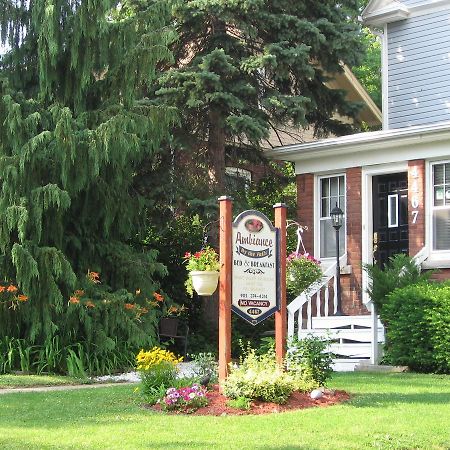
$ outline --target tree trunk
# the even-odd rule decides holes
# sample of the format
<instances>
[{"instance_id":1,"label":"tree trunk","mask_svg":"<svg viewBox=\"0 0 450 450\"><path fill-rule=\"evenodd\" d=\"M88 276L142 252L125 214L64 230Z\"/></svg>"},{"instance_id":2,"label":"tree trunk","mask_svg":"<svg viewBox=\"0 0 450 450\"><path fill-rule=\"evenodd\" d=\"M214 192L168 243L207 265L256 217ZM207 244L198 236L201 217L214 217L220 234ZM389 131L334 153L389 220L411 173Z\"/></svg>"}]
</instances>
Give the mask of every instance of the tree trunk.
<instances>
[{"instance_id":1,"label":"tree trunk","mask_svg":"<svg viewBox=\"0 0 450 450\"><path fill-rule=\"evenodd\" d=\"M215 191L220 194L225 194L225 131L223 121L220 112L215 109L211 109L209 113L209 129L208 148L209 170L209 175L212 191Z\"/></svg>"}]
</instances>

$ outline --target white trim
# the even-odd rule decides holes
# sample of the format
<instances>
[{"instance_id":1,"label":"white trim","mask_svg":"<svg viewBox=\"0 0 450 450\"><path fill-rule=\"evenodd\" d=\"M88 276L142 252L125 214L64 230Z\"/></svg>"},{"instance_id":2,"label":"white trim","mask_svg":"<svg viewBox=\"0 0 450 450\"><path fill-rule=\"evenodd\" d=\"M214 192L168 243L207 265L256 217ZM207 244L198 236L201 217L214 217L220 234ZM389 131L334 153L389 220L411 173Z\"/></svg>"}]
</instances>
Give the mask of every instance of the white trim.
<instances>
[{"instance_id":1,"label":"white trim","mask_svg":"<svg viewBox=\"0 0 450 450\"><path fill-rule=\"evenodd\" d=\"M428 1L418 5L407 7L400 2L395 0L388 3L377 8L377 3L380 4L381 2L376 0L369 3L362 13L362 19L365 25L376 26L381 26L393 22L404 20L410 17L415 17L429 14L441 11L448 10L450 6L449 0L438 0Z\"/></svg>"},{"instance_id":2,"label":"white trim","mask_svg":"<svg viewBox=\"0 0 450 450\"><path fill-rule=\"evenodd\" d=\"M427 160L425 166L425 185L426 187L424 199L425 207L425 244L429 250L429 254L426 262L434 266L439 267L439 263L448 264L450 259L450 250L433 250L433 222L434 200L434 190L432 174L432 169L433 165L440 164L450 163L450 159L441 159Z\"/></svg>"},{"instance_id":3,"label":"white trim","mask_svg":"<svg viewBox=\"0 0 450 450\"><path fill-rule=\"evenodd\" d=\"M394 164L386 164L362 168L361 199L362 203L361 222L362 249L361 259L363 264L368 264L373 262L373 208L372 185L372 178L379 175L403 172L408 171L408 163L405 161ZM366 270L362 270L362 296L363 304L367 304L371 301L367 291L369 281Z\"/></svg>"},{"instance_id":4,"label":"white trim","mask_svg":"<svg viewBox=\"0 0 450 450\"><path fill-rule=\"evenodd\" d=\"M315 258L319 260L326 266L328 262L334 262L337 257L321 257L320 252L320 212L321 206L320 183L322 179L327 178L344 176L344 206L345 210L344 219L344 231L345 229L344 238L344 256L347 251L347 180L345 172L332 172L330 173L315 174L314 179L314 248L313 252Z\"/></svg>"},{"instance_id":5,"label":"white trim","mask_svg":"<svg viewBox=\"0 0 450 450\"><path fill-rule=\"evenodd\" d=\"M288 160L296 163L296 174L324 172L332 168L336 171L342 171L350 167L393 163L405 160L432 158L448 158L450 151L449 147L450 137L450 121L438 124L400 129L371 132L333 138L302 144L296 144L278 148L266 153L270 157L277 160Z\"/></svg>"},{"instance_id":6,"label":"white trim","mask_svg":"<svg viewBox=\"0 0 450 450\"><path fill-rule=\"evenodd\" d=\"M372 0L362 12L362 18L365 24L377 26L378 25L383 25L387 23L405 19L409 16L409 9L399 1L395 0L388 1Z\"/></svg>"},{"instance_id":7,"label":"white trim","mask_svg":"<svg viewBox=\"0 0 450 450\"><path fill-rule=\"evenodd\" d=\"M414 126L402 128L360 133L332 138L323 139L311 142L294 144L275 148L266 152L266 155L275 159L281 159L293 161L299 160L314 152L315 154L328 152L333 153L339 152L341 154L374 149L379 149L381 145L388 147L396 147L400 145L409 145L419 142L432 142L446 139L450 139L450 120L436 124Z\"/></svg>"},{"instance_id":8,"label":"white trim","mask_svg":"<svg viewBox=\"0 0 450 450\"><path fill-rule=\"evenodd\" d=\"M399 203L399 198L398 194L389 194L388 197L388 228L394 228L398 227ZM391 199L395 199L395 209L394 207L395 213L395 221L392 220L392 206Z\"/></svg>"}]
</instances>

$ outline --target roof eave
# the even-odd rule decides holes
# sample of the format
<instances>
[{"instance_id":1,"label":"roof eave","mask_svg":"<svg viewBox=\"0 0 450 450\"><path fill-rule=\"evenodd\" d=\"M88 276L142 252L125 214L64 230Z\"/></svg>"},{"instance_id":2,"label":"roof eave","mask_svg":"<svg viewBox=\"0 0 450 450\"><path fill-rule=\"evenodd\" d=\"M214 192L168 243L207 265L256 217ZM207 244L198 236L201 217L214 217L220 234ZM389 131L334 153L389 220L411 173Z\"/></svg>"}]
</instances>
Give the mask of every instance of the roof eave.
<instances>
[{"instance_id":1,"label":"roof eave","mask_svg":"<svg viewBox=\"0 0 450 450\"><path fill-rule=\"evenodd\" d=\"M408 8L403 4L395 3L388 7L371 12L367 12L363 11L362 16L363 23L366 25L375 26L381 26L388 23L394 22L408 18L410 12Z\"/></svg>"},{"instance_id":2,"label":"roof eave","mask_svg":"<svg viewBox=\"0 0 450 450\"><path fill-rule=\"evenodd\" d=\"M409 145L420 142L430 142L447 139L450 139L450 121L442 124L413 127L403 129L387 130L363 133L335 138L321 140L313 142L301 144L296 144L284 147L279 147L265 152L266 156L272 159L277 160L290 161L294 162L306 159L325 157L330 154L346 154L359 152L374 149L378 149L382 146L388 148L400 145Z\"/></svg>"}]
</instances>

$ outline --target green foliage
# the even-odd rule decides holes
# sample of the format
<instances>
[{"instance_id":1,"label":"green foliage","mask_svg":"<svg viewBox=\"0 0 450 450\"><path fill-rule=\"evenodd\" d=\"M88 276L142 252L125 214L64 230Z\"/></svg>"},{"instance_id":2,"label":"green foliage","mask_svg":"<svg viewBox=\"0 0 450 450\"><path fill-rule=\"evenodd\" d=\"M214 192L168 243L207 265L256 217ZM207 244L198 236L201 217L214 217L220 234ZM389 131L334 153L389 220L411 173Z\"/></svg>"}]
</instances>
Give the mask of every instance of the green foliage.
<instances>
[{"instance_id":1,"label":"green foliage","mask_svg":"<svg viewBox=\"0 0 450 450\"><path fill-rule=\"evenodd\" d=\"M244 355L238 367L230 367L231 372L223 384L223 391L226 396L232 399L243 397L250 399L258 399L264 401L278 403L285 403L294 389L294 378L285 372L283 368L276 363L275 353L272 351L268 353L258 356L255 350L249 346L243 350Z\"/></svg>"},{"instance_id":2,"label":"green foliage","mask_svg":"<svg viewBox=\"0 0 450 450\"><path fill-rule=\"evenodd\" d=\"M169 47L176 36L167 26L170 6L164 1L107 1L79 2L38 0L11 4L6 8L0 8L1 40L12 48L0 60L0 277L15 282L30 300L13 310L0 305L0 337L24 339L27 347L37 345L42 358L35 370L72 370L80 373L112 366L101 361L115 361L120 365L116 352L120 348L128 359L127 341L135 349L155 342L157 313L140 317L124 310L124 304L132 302L134 292L139 289L150 294L160 289L160 279L167 274L165 267L157 261L157 251L141 243L145 235L147 210L156 202L145 190L142 176L158 166L162 145L176 119L175 110L142 99L156 78L156 65L171 61ZM76 305L69 302L72 291L84 287L86 271L100 272L102 280L90 288L90 299ZM87 353L93 359L95 368L86 364Z\"/></svg>"},{"instance_id":3,"label":"green foliage","mask_svg":"<svg viewBox=\"0 0 450 450\"><path fill-rule=\"evenodd\" d=\"M255 183L252 183L246 195L247 208L251 209L255 209L265 214L268 218L272 218L274 214L273 207L276 203L286 203L288 214L292 214L295 218L296 202L296 193L295 172L292 163L278 163L270 162L268 165L269 169L266 175Z\"/></svg>"},{"instance_id":4,"label":"green foliage","mask_svg":"<svg viewBox=\"0 0 450 450\"><path fill-rule=\"evenodd\" d=\"M286 363L290 372L296 373L300 379L299 384L303 384L303 389L310 390L310 387L324 386L330 378L333 372L332 367L332 360L333 356L327 349L330 341L314 336L309 336L302 339L295 337L291 338L288 343L288 349L286 357Z\"/></svg>"},{"instance_id":5,"label":"green foliage","mask_svg":"<svg viewBox=\"0 0 450 450\"><path fill-rule=\"evenodd\" d=\"M136 357L137 369L141 379L141 393L147 401L153 404L163 396L166 389L173 386L176 379L177 371L177 365L183 358L177 358L174 353L154 346L151 350L145 351L142 348Z\"/></svg>"},{"instance_id":6,"label":"green foliage","mask_svg":"<svg viewBox=\"0 0 450 450\"><path fill-rule=\"evenodd\" d=\"M364 269L368 274L371 281L368 291L369 295L377 310L378 314L382 314L383 307L386 300L387 296L397 288L401 288L413 284L428 280L432 274L430 271L422 272L419 266L417 266L413 258L403 254L398 254L389 258L389 261L382 270L378 265L363 264Z\"/></svg>"},{"instance_id":7,"label":"green foliage","mask_svg":"<svg viewBox=\"0 0 450 450\"><path fill-rule=\"evenodd\" d=\"M413 370L425 372L433 372L450 373L450 283L423 283L408 286L395 290L388 295L382 309L380 317L387 326L387 343L385 351L385 359L394 364L407 365Z\"/></svg>"},{"instance_id":8,"label":"green foliage","mask_svg":"<svg viewBox=\"0 0 450 450\"><path fill-rule=\"evenodd\" d=\"M342 116L354 116L358 108L345 102L345 92L328 88L326 82L332 74L342 71L342 61L352 66L357 64L362 50L358 26L353 19L357 14L356 1L345 0L337 7L333 1L311 2L298 2L259 0L228 1L222 0L175 0L172 19L179 37L172 47L175 63L158 80L157 94L163 104L176 105L182 112L182 125L176 130L174 144L177 151L187 155L182 162L179 182L192 186L193 197L206 201L217 187L223 195L225 186L225 168L228 157L233 161L262 159L261 147L272 131L276 134L288 124L297 130L311 125L318 136L349 133L352 127L334 119L336 111ZM189 163L189 171L184 170Z\"/></svg>"},{"instance_id":9,"label":"green foliage","mask_svg":"<svg viewBox=\"0 0 450 450\"><path fill-rule=\"evenodd\" d=\"M298 296L314 283L320 280L323 274L320 266L320 262L315 259L312 255L296 253L295 252L290 254L287 260L286 287L288 292L294 297Z\"/></svg>"},{"instance_id":10,"label":"green foliage","mask_svg":"<svg viewBox=\"0 0 450 450\"><path fill-rule=\"evenodd\" d=\"M374 34L369 28L363 28L362 33L362 42L365 48L364 57L361 65L352 68L352 71L359 80L369 94L372 99L380 109L382 106L381 78L381 43L379 37Z\"/></svg>"},{"instance_id":11,"label":"green foliage","mask_svg":"<svg viewBox=\"0 0 450 450\"><path fill-rule=\"evenodd\" d=\"M176 378L176 374L177 372L176 367L173 363L167 362L161 362L153 367L149 370L141 370L139 371L141 378L141 393L148 402L154 403L164 395L166 390L173 385Z\"/></svg>"},{"instance_id":12,"label":"green foliage","mask_svg":"<svg viewBox=\"0 0 450 450\"><path fill-rule=\"evenodd\" d=\"M229 399L226 404L230 407L236 409L245 410L249 410L251 406L251 399L244 397L239 397L235 399Z\"/></svg>"},{"instance_id":13,"label":"green foliage","mask_svg":"<svg viewBox=\"0 0 450 450\"><path fill-rule=\"evenodd\" d=\"M210 352L206 353L205 352L201 352L197 354L193 354L189 355L193 362L194 362L194 366L193 370L195 375L196 381L199 382L203 379L209 378L209 384L215 384L218 380L218 363L214 354Z\"/></svg>"},{"instance_id":14,"label":"green foliage","mask_svg":"<svg viewBox=\"0 0 450 450\"><path fill-rule=\"evenodd\" d=\"M108 349L103 349L92 343L80 342L67 347L61 343L65 341L59 335L55 335L41 344L30 345L27 340L8 337L3 337L0 341L0 373L8 373L18 370L25 372L46 373L70 373L79 378L88 375L96 375L110 373L119 370L126 371L133 367L135 349L126 342L121 342L116 339L112 340Z\"/></svg>"}]
</instances>

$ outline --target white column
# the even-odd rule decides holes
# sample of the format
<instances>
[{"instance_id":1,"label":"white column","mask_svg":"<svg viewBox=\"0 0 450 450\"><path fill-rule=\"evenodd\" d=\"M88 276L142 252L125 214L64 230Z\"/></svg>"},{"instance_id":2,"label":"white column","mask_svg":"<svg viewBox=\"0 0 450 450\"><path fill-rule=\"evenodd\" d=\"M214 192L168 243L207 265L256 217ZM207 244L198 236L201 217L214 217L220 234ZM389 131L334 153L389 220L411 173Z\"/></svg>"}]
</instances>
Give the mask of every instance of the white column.
<instances>
[{"instance_id":1,"label":"white column","mask_svg":"<svg viewBox=\"0 0 450 450\"><path fill-rule=\"evenodd\" d=\"M378 364L378 356L379 358L378 351L378 317L376 311L375 305L371 302L370 301L371 311L371 317L372 319L371 324L372 328L371 351L371 364L375 365Z\"/></svg>"}]
</instances>

